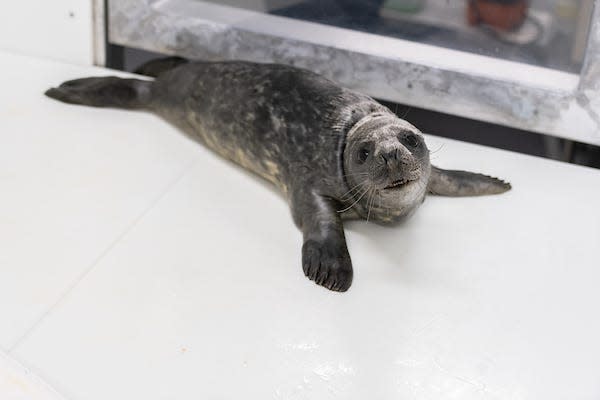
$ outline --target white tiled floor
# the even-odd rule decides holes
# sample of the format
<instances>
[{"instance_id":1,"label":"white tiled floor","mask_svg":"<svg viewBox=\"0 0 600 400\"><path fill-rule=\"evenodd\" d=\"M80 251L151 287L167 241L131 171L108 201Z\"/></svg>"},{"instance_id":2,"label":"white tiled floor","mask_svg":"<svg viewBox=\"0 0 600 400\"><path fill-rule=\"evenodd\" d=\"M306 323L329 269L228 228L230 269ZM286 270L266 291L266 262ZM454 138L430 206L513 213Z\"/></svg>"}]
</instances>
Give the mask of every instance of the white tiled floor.
<instances>
[{"instance_id":1,"label":"white tiled floor","mask_svg":"<svg viewBox=\"0 0 600 400\"><path fill-rule=\"evenodd\" d=\"M597 399L600 395L600 291L597 247L600 242L600 172L495 150L429 137L430 148L445 143L433 160L442 166L480 170L510 179L515 189L504 196L461 199L429 198L413 219L395 229L354 222L348 226L348 239L355 267L355 282L349 293L331 293L304 279L300 266L300 238L282 198L261 182L185 140L156 118L138 113L88 109L47 102L36 94L47 85L63 79L97 72L63 66L58 72L57 64L38 62L19 73L37 76L24 99L21 121L0 113L2 170L16 171L0 177L0 190L11 192L9 204L15 212L0 208L2 243L12 243L0 264L1 293L0 322L9 353L36 372L69 400L215 398L334 399ZM17 140L4 129L6 121L32 138L11 152L3 145ZM35 146L36 159L25 162ZM26 119L41 113L36 124ZM9 103L4 92L0 110ZM44 209L38 201L48 198Z\"/></svg>"}]
</instances>

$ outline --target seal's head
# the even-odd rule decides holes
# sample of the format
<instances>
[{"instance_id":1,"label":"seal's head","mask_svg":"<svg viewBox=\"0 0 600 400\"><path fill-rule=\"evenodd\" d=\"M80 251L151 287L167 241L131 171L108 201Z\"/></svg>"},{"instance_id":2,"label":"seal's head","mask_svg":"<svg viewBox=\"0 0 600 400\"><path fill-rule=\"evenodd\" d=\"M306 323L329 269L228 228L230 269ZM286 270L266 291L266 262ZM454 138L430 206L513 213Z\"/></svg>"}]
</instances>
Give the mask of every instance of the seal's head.
<instances>
[{"instance_id":1,"label":"seal's head","mask_svg":"<svg viewBox=\"0 0 600 400\"><path fill-rule=\"evenodd\" d=\"M411 124L390 113L374 113L364 117L348 131L344 153L344 171L350 192L344 202L354 203L353 208L362 216L378 222L392 222L410 213L421 204L426 194L431 168L428 151L421 132Z\"/></svg>"}]
</instances>

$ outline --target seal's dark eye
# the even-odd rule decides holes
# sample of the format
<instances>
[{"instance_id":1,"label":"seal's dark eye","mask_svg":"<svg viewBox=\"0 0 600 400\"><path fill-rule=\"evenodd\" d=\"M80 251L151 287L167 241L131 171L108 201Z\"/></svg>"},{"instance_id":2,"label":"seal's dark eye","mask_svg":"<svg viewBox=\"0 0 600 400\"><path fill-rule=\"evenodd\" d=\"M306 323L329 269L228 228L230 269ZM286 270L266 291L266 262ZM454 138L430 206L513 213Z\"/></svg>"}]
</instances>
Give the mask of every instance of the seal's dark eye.
<instances>
[{"instance_id":1,"label":"seal's dark eye","mask_svg":"<svg viewBox=\"0 0 600 400\"><path fill-rule=\"evenodd\" d=\"M410 134L406 136L405 140L408 145L412 147L417 147L420 143L420 142L417 136L413 134Z\"/></svg>"},{"instance_id":2,"label":"seal's dark eye","mask_svg":"<svg viewBox=\"0 0 600 400\"><path fill-rule=\"evenodd\" d=\"M357 158L360 163L364 163L367 159L369 155L369 151L367 148L363 148L359 150L357 154Z\"/></svg>"}]
</instances>

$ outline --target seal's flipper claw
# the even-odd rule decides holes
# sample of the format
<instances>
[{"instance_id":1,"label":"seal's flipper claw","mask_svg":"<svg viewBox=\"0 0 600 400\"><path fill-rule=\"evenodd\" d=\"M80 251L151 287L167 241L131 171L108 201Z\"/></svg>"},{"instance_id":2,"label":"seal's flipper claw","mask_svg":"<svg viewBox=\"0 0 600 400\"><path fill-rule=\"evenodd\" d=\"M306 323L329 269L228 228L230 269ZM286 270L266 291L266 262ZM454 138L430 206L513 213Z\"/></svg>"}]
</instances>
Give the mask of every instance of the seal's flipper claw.
<instances>
[{"instance_id":1,"label":"seal's flipper claw","mask_svg":"<svg viewBox=\"0 0 600 400\"><path fill-rule=\"evenodd\" d=\"M453 170L445 170L432 166L431 175L428 186L429 193L445 196L474 196L500 194L505 192L511 189L511 184L497 178L477 173Z\"/></svg>"},{"instance_id":2,"label":"seal's flipper claw","mask_svg":"<svg viewBox=\"0 0 600 400\"><path fill-rule=\"evenodd\" d=\"M153 82L135 79L124 79L116 77L93 77L72 80L62 83L59 87L48 89L45 93L46 96L70 104L77 104L98 107L110 107L130 109L144 108L148 103L150 99L150 87Z\"/></svg>"},{"instance_id":3,"label":"seal's flipper claw","mask_svg":"<svg viewBox=\"0 0 600 400\"><path fill-rule=\"evenodd\" d=\"M322 285L323 286L326 281L329 274L329 271L325 268L321 268L318 275L317 276L315 281L318 285Z\"/></svg>"}]
</instances>

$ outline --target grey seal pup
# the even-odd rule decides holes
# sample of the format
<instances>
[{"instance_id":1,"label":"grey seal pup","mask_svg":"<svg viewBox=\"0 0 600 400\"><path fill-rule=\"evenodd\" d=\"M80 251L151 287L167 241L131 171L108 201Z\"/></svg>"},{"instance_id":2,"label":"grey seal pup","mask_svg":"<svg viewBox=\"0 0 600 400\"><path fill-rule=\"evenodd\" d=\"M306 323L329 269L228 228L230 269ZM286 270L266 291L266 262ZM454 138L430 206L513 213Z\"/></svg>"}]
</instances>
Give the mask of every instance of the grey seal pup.
<instances>
[{"instance_id":1,"label":"grey seal pup","mask_svg":"<svg viewBox=\"0 0 600 400\"><path fill-rule=\"evenodd\" d=\"M95 77L71 80L47 91L46 96L68 103L99 107L112 107L151 111L177 126L193 139L217 153L266 179L279 188L289 202L294 222L303 233L302 266L306 277L333 291L346 291L352 284L353 269L344 234L343 220L361 218L384 224L395 223L412 214L424 200L427 193L450 196L471 196L503 193L511 188L509 184L495 178L470 172L444 170L431 165L428 151L421 132L370 97L344 88L312 71L279 64L263 64L240 61L220 62L189 62L175 57L149 62L138 71L154 76L154 80L128 79L113 77Z\"/></svg>"}]
</instances>

